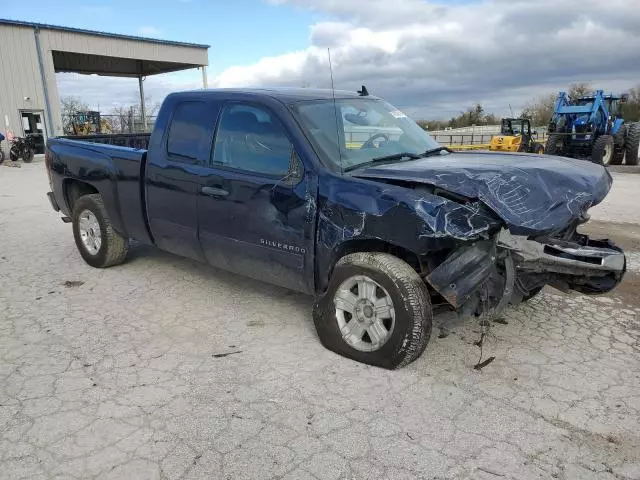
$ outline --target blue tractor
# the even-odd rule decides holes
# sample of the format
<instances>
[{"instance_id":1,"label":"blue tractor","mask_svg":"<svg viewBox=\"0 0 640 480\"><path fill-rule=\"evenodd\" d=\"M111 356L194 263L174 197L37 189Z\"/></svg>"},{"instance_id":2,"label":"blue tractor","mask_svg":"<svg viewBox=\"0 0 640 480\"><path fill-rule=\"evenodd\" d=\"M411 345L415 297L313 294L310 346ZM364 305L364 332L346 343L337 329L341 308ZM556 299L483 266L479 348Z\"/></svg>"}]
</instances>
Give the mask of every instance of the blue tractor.
<instances>
[{"instance_id":1,"label":"blue tractor","mask_svg":"<svg viewBox=\"0 0 640 480\"><path fill-rule=\"evenodd\" d=\"M637 165L640 142L640 123L625 123L620 114L620 104L626 101L626 95L604 94L604 90L598 90L593 94L571 99L565 92L560 92L555 104L553 115L548 128L548 137L545 150L545 154L581 158L590 158L592 162L607 165L619 165L625 160L626 165Z\"/></svg>"}]
</instances>

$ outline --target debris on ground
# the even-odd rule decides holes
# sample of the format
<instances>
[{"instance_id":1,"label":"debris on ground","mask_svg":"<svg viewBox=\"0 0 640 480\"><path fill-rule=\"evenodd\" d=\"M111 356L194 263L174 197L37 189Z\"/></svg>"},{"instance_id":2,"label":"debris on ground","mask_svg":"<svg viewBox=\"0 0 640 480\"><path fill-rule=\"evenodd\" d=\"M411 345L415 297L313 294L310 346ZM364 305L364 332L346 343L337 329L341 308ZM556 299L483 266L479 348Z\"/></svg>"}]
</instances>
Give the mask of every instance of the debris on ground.
<instances>
[{"instance_id":1,"label":"debris on ground","mask_svg":"<svg viewBox=\"0 0 640 480\"><path fill-rule=\"evenodd\" d=\"M222 358L231 355L241 353L243 352L240 350L236 351L234 351L225 353L215 354L212 355L213 358Z\"/></svg>"},{"instance_id":2,"label":"debris on ground","mask_svg":"<svg viewBox=\"0 0 640 480\"><path fill-rule=\"evenodd\" d=\"M475 370L480 370L495 360L495 358L496 357L492 356L481 362L476 364L474 367Z\"/></svg>"}]
</instances>

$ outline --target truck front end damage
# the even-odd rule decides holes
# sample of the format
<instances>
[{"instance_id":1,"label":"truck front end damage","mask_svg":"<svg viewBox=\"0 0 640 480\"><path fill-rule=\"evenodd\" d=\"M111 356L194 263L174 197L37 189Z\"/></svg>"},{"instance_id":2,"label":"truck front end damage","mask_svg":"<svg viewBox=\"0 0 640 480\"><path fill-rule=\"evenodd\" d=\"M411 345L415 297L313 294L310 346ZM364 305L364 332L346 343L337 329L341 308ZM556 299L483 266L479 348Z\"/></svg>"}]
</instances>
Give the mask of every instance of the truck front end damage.
<instances>
[{"instance_id":1,"label":"truck front end damage","mask_svg":"<svg viewBox=\"0 0 640 480\"><path fill-rule=\"evenodd\" d=\"M509 304L517 304L533 295L546 284L565 292L573 290L586 294L601 294L611 291L621 282L626 269L625 253L608 240L591 240L587 236L576 233L562 237L534 237L522 235L513 235L507 228L503 228L491 238L460 246L424 278L427 283L443 297L460 314L475 315L486 313L499 313Z\"/></svg>"},{"instance_id":2,"label":"truck front end damage","mask_svg":"<svg viewBox=\"0 0 640 480\"><path fill-rule=\"evenodd\" d=\"M410 202L419 221L424 223L422 237L428 240L451 240L444 256L440 255L435 263L430 263L424 280L452 307L461 313L474 314L502 310L506 305L530 298L546 284L565 292L572 290L587 294L602 294L610 291L620 283L626 268L624 252L607 240L593 240L577 232L577 228L588 220L587 211L605 198L611 187L613 177L601 166L587 162L550 156L485 153L456 154L370 168L358 175L379 181L400 183L412 189L418 200ZM432 241L424 246L425 255L438 249Z\"/></svg>"}]
</instances>

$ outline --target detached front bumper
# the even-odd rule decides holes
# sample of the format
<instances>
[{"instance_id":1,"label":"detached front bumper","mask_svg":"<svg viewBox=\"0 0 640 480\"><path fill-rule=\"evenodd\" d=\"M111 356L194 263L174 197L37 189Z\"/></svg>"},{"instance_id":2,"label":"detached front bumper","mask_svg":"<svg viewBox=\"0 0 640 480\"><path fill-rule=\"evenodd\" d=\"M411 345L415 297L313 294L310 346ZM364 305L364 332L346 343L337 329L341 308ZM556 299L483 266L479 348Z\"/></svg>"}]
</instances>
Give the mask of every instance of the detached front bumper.
<instances>
[{"instance_id":1,"label":"detached front bumper","mask_svg":"<svg viewBox=\"0 0 640 480\"><path fill-rule=\"evenodd\" d=\"M502 230L497 236L497 247L509 251L512 255L520 282L526 289L527 281L546 279L548 283L562 290L575 290L589 294L605 293L615 288L621 281L626 271L626 258L623 251L608 240L592 240L583 235L577 235L571 240L548 238L541 240L532 240L522 236L511 235L508 230Z\"/></svg>"},{"instance_id":2,"label":"detached front bumper","mask_svg":"<svg viewBox=\"0 0 640 480\"><path fill-rule=\"evenodd\" d=\"M461 247L429 274L425 279L451 306L462 313L477 314L490 310L499 310L509 303L517 303L537 289L545 285L550 285L562 291L574 290L587 294L601 294L613 290L621 281L626 270L626 259L623 251L608 240L592 240L583 235L576 234L569 240L551 237L534 239L524 236L513 235L504 228L494 238Z\"/></svg>"}]
</instances>

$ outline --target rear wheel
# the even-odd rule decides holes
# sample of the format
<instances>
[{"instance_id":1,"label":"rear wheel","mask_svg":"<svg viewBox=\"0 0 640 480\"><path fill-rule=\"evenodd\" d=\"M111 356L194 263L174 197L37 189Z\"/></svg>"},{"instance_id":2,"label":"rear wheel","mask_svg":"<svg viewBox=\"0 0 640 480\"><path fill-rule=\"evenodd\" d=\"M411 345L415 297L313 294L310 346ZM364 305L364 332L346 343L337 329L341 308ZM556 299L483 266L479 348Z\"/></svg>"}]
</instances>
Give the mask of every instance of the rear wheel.
<instances>
[{"instance_id":1,"label":"rear wheel","mask_svg":"<svg viewBox=\"0 0 640 480\"><path fill-rule=\"evenodd\" d=\"M614 141L613 136L609 135L602 135L597 138L593 146L592 151L591 160L592 162L604 165L610 165L613 159L614 155Z\"/></svg>"},{"instance_id":2,"label":"rear wheel","mask_svg":"<svg viewBox=\"0 0 640 480\"><path fill-rule=\"evenodd\" d=\"M74 203L72 217L74 238L78 249L84 260L90 265L97 268L104 268L120 264L125 260L128 248L128 240L116 232L112 226L103 203L101 195L97 194L90 194L81 197Z\"/></svg>"},{"instance_id":3,"label":"rear wheel","mask_svg":"<svg viewBox=\"0 0 640 480\"><path fill-rule=\"evenodd\" d=\"M561 135L557 134L550 134L545 145L544 149L547 155L562 155L564 148L563 140Z\"/></svg>"},{"instance_id":4,"label":"rear wheel","mask_svg":"<svg viewBox=\"0 0 640 480\"><path fill-rule=\"evenodd\" d=\"M348 358L364 363L388 369L400 368L421 356L429 340L432 326L432 312L428 290L422 279L410 265L390 254L362 252L348 255L339 260L335 267L326 293L315 302L313 316L318 335L324 347Z\"/></svg>"},{"instance_id":5,"label":"rear wheel","mask_svg":"<svg viewBox=\"0 0 640 480\"><path fill-rule=\"evenodd\" d=\"M623 162L625 154L625 140L626 126L624 125L619 128L617 133L613 136L614 140L614 150L613 157L610 164L613 165L619 165Z\"/></svg>"},{"instance_id":6,"label":"rear wheel","mask_svg":"<svg viewBox=\"0 0 640 480\"><path fill-rule=\"evenodd\" d=\"M10 160L13 162L15 162L19 160L20 156L20 149L16 146L12 146L10 150Z\"/></svg>"},{"instance_id":7,"label":"rear wheel","mask_svg":"<svg viewBox=\"0 0 640 480\"><path fill-rule=\"evenodd\" d=\"M540 155L545 153L545 148L542 144L534 141L531 147L531 152L533 153L540 154Z\"/></svg>"},{"instance_id":8,"label":"rear wheel","mask_svg":"<svg viewBox=\"0 0 640 480\"><path fill-rule=\"evenodd\" d=\"M26 163L30 163L33 161L34 157L34 151L30 148L26 147L23 151L23 161Z\"/></svg>"},{"instance_id":9,"label":"rear wheel","mask_svg":"<svg viewBox=\"0 0 640 480\"><path fill-rule=\"evenodd\" d=\"M0 164L2 164L3 163L5 159L5 155L4 150L3 152L1 145L0 148Z\"/></svg>"},{"instance_id":10,"label":"rear wheel","mask_svg":"<svg viewBox=\"0 0 640 480\"><path fill-rule=\"evenodd\" d=\"M626 133L625 144L625 152L626 158L625 163L628 165L638 165L638 158L640 143L640 123L637 122L635 123L628 124Z\"/></svg>"}]
</instances>

